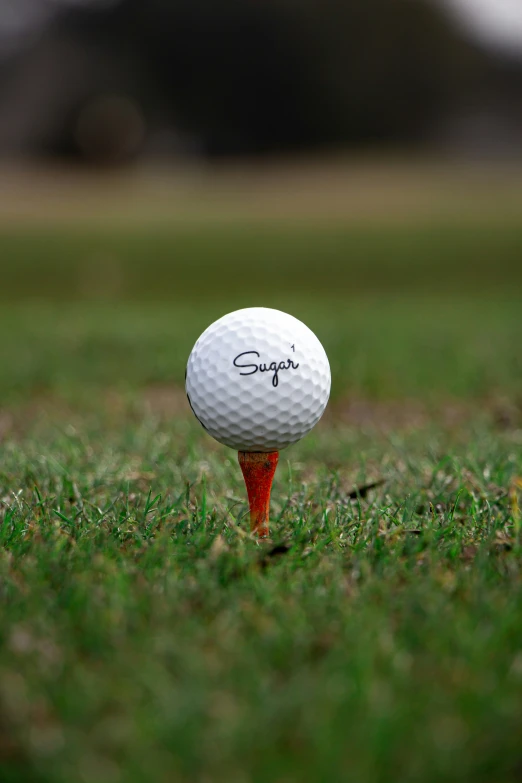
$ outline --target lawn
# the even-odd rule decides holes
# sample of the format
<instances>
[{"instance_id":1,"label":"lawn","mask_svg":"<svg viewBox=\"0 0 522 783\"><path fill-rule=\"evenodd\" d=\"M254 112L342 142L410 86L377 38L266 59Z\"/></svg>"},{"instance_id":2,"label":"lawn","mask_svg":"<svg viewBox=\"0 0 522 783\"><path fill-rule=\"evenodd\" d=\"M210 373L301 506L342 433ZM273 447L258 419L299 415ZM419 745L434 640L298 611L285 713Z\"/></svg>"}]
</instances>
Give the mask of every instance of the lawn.
<instances>
[{"instance_id":1,"label":"lawn","mask_svg":"<svg viewBox=\"0 0 522 783\"><path fill-rule=\"evenodd\" d=\"M42 783L277 783L459 781L516 782L522 773L522 538L522 231L519 221L489 221L468 216L459 223L440 216L390 225L384 221L252 224L247 220L150 226L29 222L0 227L2 278L0 320L0 509L2 514L0 560L0 780ZM282 454L273 491L271 540L260 543L250 538L245 493L235 453L211 441L191 414L183 394L183 371L193 341L214 318L238 306L273 305L304 319L320 337L331 359L334 393L327 413L312 435Z\"/></svg>"}]
</instances>

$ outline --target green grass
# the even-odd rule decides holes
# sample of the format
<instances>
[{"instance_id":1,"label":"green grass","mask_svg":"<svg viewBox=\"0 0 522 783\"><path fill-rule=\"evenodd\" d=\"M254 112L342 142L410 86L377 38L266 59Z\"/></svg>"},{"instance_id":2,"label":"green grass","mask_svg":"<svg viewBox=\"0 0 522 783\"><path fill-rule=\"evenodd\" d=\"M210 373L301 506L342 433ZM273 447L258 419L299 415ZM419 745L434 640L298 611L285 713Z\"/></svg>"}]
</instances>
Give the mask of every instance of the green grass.
<instances>
[{"instance_id":1,"label":"green grass","mask_svg":"<svg viewBox=\"0 0 522 783\"><path fill-rule=\"evenodd\" d=\"M259 783L474 781L509 783L519 780L522 767L522 600L520 518L522 463L522 305L520 264L522 233L518 227L489 228L480 225L334 229L249 228L143 231L4 230L0 238L3 280L0 320L0 429L3 439L0 466L0 780L46 783L132 783L156 781ZM253 304L279 306L306 320L323 341L333 364L333 398L329 414L309 437L282 454L273 493L271 541L260 544L249 537L245 493L234 453L210 440L192 417L180 392L187 354L203 327L228 309ZM364 496L352 490L374 481L384 482Z\"/></svg>"},{"instance_id":2,"label":"green grass","mask_svg":"<svg viewBox=\"0 0 522 783\"><path fill-rule=\"evenodd\" d=\"M520 253L522 234L521 222L494 223L476 221L451 223L432 220L417 224L408 223L386 226L374 223L348 226L336 224L284 224L249 225L243 221L235 225L158 226L154 228L139 225L123 228L61 228L52 224L47 228L0 228L2 275L0 301L8 302L13 297L59 301L81 300L186 301L211 304L217 297L228 301L248 296L291 301L297 296L337 297L340 304L369 292L391 295L418 292L419 288L446 295L450 292L502 291L513 286L522 288Z\"/></svg>"}]
</instances>

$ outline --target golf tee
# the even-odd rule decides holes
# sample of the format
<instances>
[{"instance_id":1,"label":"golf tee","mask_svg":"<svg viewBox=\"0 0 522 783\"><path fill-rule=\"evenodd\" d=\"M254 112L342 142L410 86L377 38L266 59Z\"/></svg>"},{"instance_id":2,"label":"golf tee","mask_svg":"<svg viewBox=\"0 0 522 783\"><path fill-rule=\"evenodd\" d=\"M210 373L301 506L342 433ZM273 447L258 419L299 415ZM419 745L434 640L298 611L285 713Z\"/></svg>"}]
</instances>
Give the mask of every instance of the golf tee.
<instances>
[{"instance_id":1,"label":"golf tee","mask_svg":"<svg viewBox=\"0 0 522 783\"><path fill-rule=\"evenodd\" d=\"M276 451L267 453L257 452L241 452L237 454L246 485L250 509L251 531L261 538L269 536L269 519L270 499L272 484L280 453Z\"/></svg>"}]
</instances>

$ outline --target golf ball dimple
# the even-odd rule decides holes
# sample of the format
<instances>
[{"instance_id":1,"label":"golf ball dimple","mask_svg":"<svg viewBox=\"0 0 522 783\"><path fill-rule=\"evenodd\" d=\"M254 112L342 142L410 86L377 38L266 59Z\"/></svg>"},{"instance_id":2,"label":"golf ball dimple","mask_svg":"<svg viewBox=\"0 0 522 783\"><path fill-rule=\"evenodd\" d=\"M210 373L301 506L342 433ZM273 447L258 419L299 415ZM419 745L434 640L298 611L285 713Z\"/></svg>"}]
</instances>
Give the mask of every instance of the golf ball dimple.
<instances>
[{"instance_id":1,"label":"golf ball dimple","mask_svg":"<svg viewBox=\"0 0 522 783\"><path fill-rule=\"evenodd\" d=\"M278 451L299 440L311 430L323 414L329 398L331 382L329 362L323 347L312 331L303 323L289 314L273 309L257 307L239 310L224 316L207 328L196 342L188 360L186 376L186 391L192 410L207 432L218 441L239 451L265 452Z\"/></svg>"}]
</instances>

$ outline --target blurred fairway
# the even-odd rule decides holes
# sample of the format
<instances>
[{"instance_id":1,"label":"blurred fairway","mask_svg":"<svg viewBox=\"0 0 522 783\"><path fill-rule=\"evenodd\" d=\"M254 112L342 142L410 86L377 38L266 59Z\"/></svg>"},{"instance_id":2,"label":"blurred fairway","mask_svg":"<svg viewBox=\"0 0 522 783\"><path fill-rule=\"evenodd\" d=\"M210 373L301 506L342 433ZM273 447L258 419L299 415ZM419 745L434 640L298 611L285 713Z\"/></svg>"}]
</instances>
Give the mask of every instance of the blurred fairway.
<instances>
[{"instance_id":1,"label":"blurred fairway","mask_svg":"<svg viewBox=\"0 0 522 783\"><path fill-rule=\"evenodd\" d=\"M379 173L288 175L277 192L269 171L260 197L259 181L219 180L188 189L186 204L179 185L126 194L125 177L106 187L36 178L34 193L22 176L9 199L5 183L0 218L0 433L3 440L0 464L0 590L0 781L47 783L187 782L270 783L465 781L516 783L522 767L522 582L521 578L522 428L522 205L517 174L415 175L396 168ZM234 454L210 440L190 414L182 391L186 358L196 338L211 321L233 308L253 305L277 306L303 319L321 338L332 363L333 397L327 414L314 433L282 455L274 489L272 540L261 544L249 539L244 492ZM162 197L178 193L170 208Z\"/></svg>"},{"instance_id":2,"label":"blurred fairway","mask_svg":"<svg viewBox=\"0 0 522 783\"><path fill-rule=\"evenodd\" d=\"M305 297L349 304L362 295L442 295L506 291L516 287L522 291L521 251L522 222L505 225L433 223L406 225L365 225L311 224L255 226L239 221L236 225L216 226L211 223L190 227L162 225L154 228L131 225L124 229L51 227L3 229L0 234L3 282L0 298L4 301L15 299L41 299L60 302L83 300L190 303L208 307L220 300L227 303L246 299L284 301Z\"/></svg>"},{"instance_id":3,"label":"blurred fairway","mask_svg":"<svg viewBox=\"0 0 522 783\"><path fill-rule=\"evenodd\" d=\"M469 395L482 398L512 389L519 381L521 366L522 225L512 226L342 227L249 227L242 224L222 228L207 225L191 229L178 228L76 231L66 228L4 230L0 235L2 274L0 324L0 363L9 370L0 376L0 394L23 399L45 391L80 394L95 386L115 386L133 391L148 384L181 384L187 356L195 339L210 322L231 309L256 305L271 306L291 312L317 330L330 356L334 375L333 397L356 395L386 397Z\"/></svg>"},{"instance_id":4,"label":"blurred fairway","mask_svg":"<svg viewBox=\"0 0 522 783\"><path fill-rule=\"evenodd\" d=\"M5 171L0 183L0 256L2 275L0 290L0 362L10 370L0 378L0 394L22 400L48 391L90 396L93 386L116 386L132 392L151 384L181 384L186 358L196 336L215 318L232 309L255 305L273 306L294 313L319 333L331 358L334 372L333 396L423 397L462 395L486 397L514 387L520 371L522 272L522 170L505 166L464 166L342 161L321 164L275 166L113 175L74 174L66 170L25 172Z\"/></svg>"}]
</instances>

